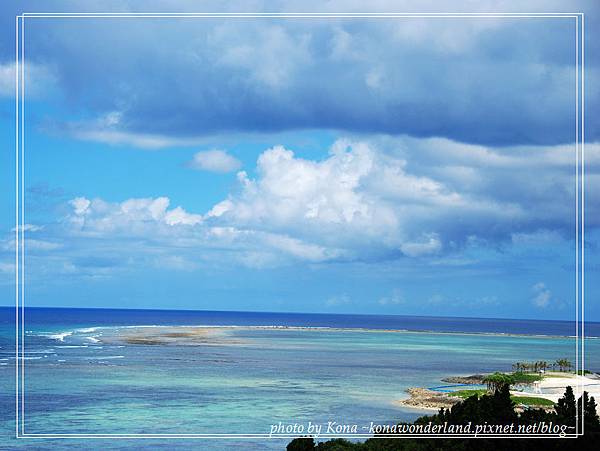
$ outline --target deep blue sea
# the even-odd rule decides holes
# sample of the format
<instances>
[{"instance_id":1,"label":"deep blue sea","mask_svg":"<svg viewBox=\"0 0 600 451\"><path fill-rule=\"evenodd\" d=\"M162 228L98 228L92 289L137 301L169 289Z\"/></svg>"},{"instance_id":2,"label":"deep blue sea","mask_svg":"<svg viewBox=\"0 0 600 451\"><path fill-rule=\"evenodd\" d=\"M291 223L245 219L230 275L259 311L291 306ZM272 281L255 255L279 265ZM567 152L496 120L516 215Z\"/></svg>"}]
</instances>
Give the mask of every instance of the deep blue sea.
<instances>
[{"instance_id":1,"label":"deep blue sea","mask_svg":"<svg viewBox=\"0 0 600 451\"><path fill-rule=\"evenodd\" d=\"M406 397L405 389L412 386L437 386L447 376L510 370L513 362L524 360L554 360L565 357L575 362L575 327L572 322L552 321L353 315L145 310L29 308L25 309L25 379L25 432L29 434L141 434L154 433L211 434L215 433L268 434L273 424L338 422L362 424L413 420L426 412L400 406L394 401ZM143 439L99 440L31 438L15 440L15 308L0 308L0 425L3 437L0 449L250 449L284 449L288 439L212 439L190 440ZM600 372L600 339L590 338L586 340L586 368ZM180 326L207 326L208 337L181 338L189 328ZM600 338L600 323L587 323L586 336ZM152 341L158 330L169 341L157 343Z\"/></svg>"}]
</instances>

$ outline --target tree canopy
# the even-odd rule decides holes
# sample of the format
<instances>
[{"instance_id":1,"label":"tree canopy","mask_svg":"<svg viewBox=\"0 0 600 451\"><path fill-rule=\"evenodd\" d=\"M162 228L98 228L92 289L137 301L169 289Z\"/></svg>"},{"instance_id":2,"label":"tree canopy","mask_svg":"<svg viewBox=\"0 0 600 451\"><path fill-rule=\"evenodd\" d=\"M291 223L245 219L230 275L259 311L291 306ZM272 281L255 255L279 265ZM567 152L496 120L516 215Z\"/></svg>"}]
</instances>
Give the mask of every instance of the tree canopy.
<instances>
[{"instance_id":1,"label":"tree canopy","mask_svg":"<svg viewBox=\"0 0 600 451\"><path fill-rule=\"evenodd\" d=\"M575 427L576 412L584 412L584 428L585 434L574 443L559 439L553 440L534 438L490 438L480 437L476 439L438 438L372 438L360 443L352 442L342 439L336 439L318 443L311 437L295 438L287 447L288 451L427 451L431 450L472 451L504 451L508 449L518 451L529 451L534 450L547 451L568 449L589 450L596 449L600 433L600 420L596 411L596 401L586 393L576 402L572 387L567 387L565 393L555 406L555 411L547 411L540 409L529 409L517 414L510 398L509 387L504 378L494 377L491 382L498 387L491 393L480 396L474 395L448 409L442 409L435 415L421 417L412 424L444 424L461 425L469 422L473 424L516 425L533 425L542 422ZM567 433L574 433L574 429L570 429Z\"/></svg>"}]
</instances>

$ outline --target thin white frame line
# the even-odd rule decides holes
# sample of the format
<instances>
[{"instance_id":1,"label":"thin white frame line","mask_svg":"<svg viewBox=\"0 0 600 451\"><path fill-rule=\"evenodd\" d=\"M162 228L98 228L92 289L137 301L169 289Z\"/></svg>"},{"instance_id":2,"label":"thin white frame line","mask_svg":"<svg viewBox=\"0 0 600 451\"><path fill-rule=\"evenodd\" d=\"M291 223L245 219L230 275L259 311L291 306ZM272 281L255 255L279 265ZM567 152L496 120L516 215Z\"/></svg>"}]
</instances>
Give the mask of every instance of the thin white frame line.
<instances>
[{"instance_id":1,"label":"thin white frame line","mask_svg":"<svg viewBox=\"0 0 600 451\"><path fill-rule=\"evenodd\" d=\"M21 434L25 434L25 337L24 308L25 269L24 271L25 257L24 251L25 247L25 240L24 226L25 222L24 191L24 171L25 125L25 47L25 18L23 17L21 21L21 85L21 125L20 129L21 133L20 149L21 147L20 164L21 214L21 222L20 227L21 239L20 246L21 258L20 262L21 270L20 287L21 309L20 321L21 331L21 405L20 420L21 418Z\"/></svg>"},{"instance_id":2,"label":"thin white frame line","mask_svg":"<svg viewBox=\"0 0 600 451\"><path fill-rule=\"evenodd\" d=\"M585 91L585 32L585 17L583 14L581 17L581 375L584 376L585 366L585 307L584 303L585 293L585 97L583 94ZM582 401L581 406L581 434L585 434L585 407ZM583 391L583 380L581 383Z\"/></svg>"},{"instance_id":3,"label":"thin white frame line","mask_svg":"<svg viewBox=\"0 0 600 451\"><path fill-rule=\"evenodd\" d=\"M140 16L144 15L173 17L177 16L256 16L254 15L283 17L292 16L302 16L307 15L328 17L341 15L348 16L355 16L359 15L368 17L384 15L393 17L402 16L446 16L452 17L465 15L470 16L490 15L515 16L529 15L534 16L555 16L576 15L580 16L585 13L577 12L479 12L358 12L253 12L130 12L126 11L120 12L83 12L24 12L20 15L32 16L51 15L51 16L62 15L76 16L83 15L107 15L111 16L126 15Z\"/></svg>"},{"instance_id":4,"label":"thin white frame line","mask_svg":"<svg viewBox=\"0 0 600 451\"><path fill-rule=\"evenodd\" d=\"M250 16L228 15L214 16L196 15L174 16L138 15L78 15L76 16L72 15L66 16L62 15L39 15L33 16L29 15L21 17L36 18L133 18L243 18L278 18L299 19L320 18L329 19L333 18L346 19L358 18L381 19L410 18L428 18L426 19L439 18L441 19L448 18L544 18L548 19L555 18L575 18L580 16L570 15L559 16L555 15L549 16L525 15L514 16L496 15L485 15L475 16L471 15L459 16L394 16L382 15L376 16L348 15L326 16L317 15L287 16L258 15Z\"/></svg>"},{"instance_id":5,"label":"thin white frame line","mask_svg":"<svg viewBox=\"0 0 600 451\"><path fill-rule=\"evenodd\" d=\"M21 357L23 357L25 345L24 320L24 225L25 221L24 208L24 107L25 85L24 53L25 41L24 37L25 17L48 18L190 18L343 18L496 18L576 18L576 84L579 84L579 17L582 21L582 85L581 89L582 109L584 104L583 45L585 39L583 25L584 13L23 13L16 17L16 54L17 63L16 88L17 94L16 105L17 123L19 119L18 102L18 73L19 21L21 25L21 109L20 114L21 124L16 124L16 136L21 130L21 160L20 164L21 174L20 186L21 190L21 228L18 223L19 198L18 191L19 182L18 178L19 162L18 154L19 142L16 143L17 152L16 171L17 202L16 211L17 220L16 235L21 231L21 283L20 287L21 311ZM22 433L19 437L18 424L18 412L16 412L16 420L17 438L48 437L71 437L88 438L111 437L151 438L156 436L147 434L26 434L24 428L24 406L25 392L24 387L25 359L21 358L21 419ZM579 155L577 150L579 146L579 126L577 126L576 141L576 242L579 243L578 237L579 229L578 222L579 194ZM584 239L583 208L584 190L583 179L584 175L583 156L584 112L581 110L582 156L581 162L582 180L582 207L581 242L583 267ZM198 438L258 437L273 436L273 434L253 434L237 436L231 434L190 434ZM16 278L17 286L16 297L17 303L16 336L19 332L18 310L19 292L18 274L19 268L18 237L16 243ZM579 323L579 257L576 261L577 282L576 287L576 323ZM576 327L576 369L579 358L579 327ZM18 374L19 346L17 340L16 349L16 385L18 394ZM582 266L581 282L582 286L582 317L581 330L583 335L584 331L583 318L583 285L584 279ZM579 90L577 87L576 104L576 123L579 119ZM177 437L186 438L189 434L165 434L157 437ZM549 437L546 435L523 434L528 437ZM476 434L465 434L460 437L474 437ZM507 436L501 434L497 437L514 437L515 433ZM423 437L436 437L436 435L424 434ZM572 436L577 437L584 433L577 432ZM359 433L347 437L362 437ZM581 351L585 349L582 336ZM391 435L395 437L406 437L409 435ZM331 437L344 437L332 433ZM579 250L576 243L576 256ZM581 367L583 373L583 357ZM489 434L484 437L494 437ZM16 395L18 409L18 395ZM285 438L297 437L293 435Z\"/></svg>"},{"instance_id":6,"label":"thin white frame line","mask_svg":"<svg viewBox=\"0 0 600 451\"><path fill-rule=\"evenodd\" d=\"M579 123L581 134L579 147L581 151L581 249L581 260L580 264L581 280L581 315L580 319L581 331L581 350L580 354L581 376L585 376L585 311L584 300L585 290L584 286L585 278L585 272L584 268L585 258L585 160L583 152L585 139L584 134L584 72L585 68L584 63L585 38L584 21L585 15L581 14L581 24L580 28L581 32L580 58L581 64L579 84L580 88L580 109L578 113L581 115ZM585 434L585 407L582 401L581 406L581 435ZM586 390L582 379L581 378L581 395Z\"/></svg>"},{"instance_id":7,"label":"thin white frame line","mask_svg":"<svg viewBox=\"0 0 600 451\"><path fill-rule=\"evenodd\" d=\"M575 169L576 175L575 179L576 215L576 234L575 247L576 269L576 297L575 320L575 331L576 335L575 350L575 367L577 372L579 368L579 320L580 316L579 307L579 251L579 179L579 122L579 18L575 20L575 105L575 148L576 162ZM576 415L575 421L576 433L579 433L579 420L578 409L575 409ZM575 391L576 399L579 398L580 385L576 383Z\"/></svg>"},{"instance_id":8,"label":"thin white frame line","mask_svg":"<svg viewBox=\"0 0 600 451\"><path fill-rule=\"evenodd\" d=\"M245 438L298 438L298 435L290 434L275 434L265 433L263 434L153 434L94 434L93 436L90 434L23 434L27 438L89 438L93 439L104 438L111 438L115 437L133 439L147 438L151 439L164 438L230 438L234 439ZM352 434L340 434L322 433L317 436L329 438L335 437L362 438L400 438L404 437L447 438L459 438L488 437L503 438L512 437L565 438L578 438L581 434L568 433L562 434L558 433L546 434L529 434L525 433L511 434L502 434L498 433L488 434L476 433L430 434L423 433L401 434L380 434L374 435L366 433Z\"/></svg>"},{"instance_id":9,"label":"thin white frame line","mask_svg":"<svg viewBox=\"0 0 600 451\"><path fill-rule=\"evenodd\" d=\"M19 266L18 262L19 258L19 208L20 204L19 199L19 163L18 159L19 137L19 127L20 123L19 116L19 66L19 17L15 17L15 22L15 144L16 148L15 157L15 192L16 196L15 213L15 354L16 358L15 363L15 431L18 438L19 432L19 385L19 326Z\"/></svg>"}]
</instances>

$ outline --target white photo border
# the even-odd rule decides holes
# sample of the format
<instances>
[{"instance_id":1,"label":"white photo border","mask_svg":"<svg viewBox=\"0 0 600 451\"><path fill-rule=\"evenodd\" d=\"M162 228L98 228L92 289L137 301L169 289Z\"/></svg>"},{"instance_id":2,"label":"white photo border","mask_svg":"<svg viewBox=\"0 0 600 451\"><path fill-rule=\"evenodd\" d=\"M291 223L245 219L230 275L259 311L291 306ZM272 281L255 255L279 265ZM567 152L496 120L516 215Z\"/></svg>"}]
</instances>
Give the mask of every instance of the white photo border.
<instances>
[{"instance_id":1,"label":"white photo border","mask_svg":"<svg viewBox=\"0 0 600 451\"><path fill-rule=\"evenodd\" d=\"M17 439L42 438L101 439L291 439L299 435L262 433L250 434L187 434L61 433L25 433L25 311L24 303L25 285L25 229L25 191L24 187L25 165L25 19L48 18L254 18L340 18L358 19L423 18L550 18L575 19L575 70L576 74L575 93L575 180L576 215L575 240L576 257L575 274L575 294L576 304L575 321L576 371L582 374L585 368L584 283L585 189L585 14L580 12L574 13L373 13L62 13L29 13L25 12L15 17L15 190L16 197L15 220L15 383L15 431ZM472 438L476 437L497 438L576 438L584 434L584 407L582 402L581 411L577 411L576 432L565 434L491 434L481 435L457 433L453 434L384 434L374 436L370 434L320 434L318 438ZM584 387L583 382L575 387L577 399L583 393Z\"/></svg>"}]
</instances>

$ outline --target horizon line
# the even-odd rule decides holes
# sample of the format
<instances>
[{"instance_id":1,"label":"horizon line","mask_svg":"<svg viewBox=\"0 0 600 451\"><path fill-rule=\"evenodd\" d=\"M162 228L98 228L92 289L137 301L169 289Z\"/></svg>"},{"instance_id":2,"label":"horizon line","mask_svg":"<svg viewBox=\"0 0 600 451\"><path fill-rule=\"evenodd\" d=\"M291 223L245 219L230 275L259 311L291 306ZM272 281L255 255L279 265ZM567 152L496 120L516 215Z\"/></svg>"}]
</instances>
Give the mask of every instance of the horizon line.
<instances>
[{"instance_id":1,"label":"horizon line","mask_svg":"<svg viewBox=\"0 0 600 451\"><path fill-rule=\"evenodd\" d=\"M477 319L511 321L530 321L547 322L556 321L577 323L576 319L548 319L484 317L464 316L452 316L404 314L392 313L385 314L377 313L345 313L323 312L274 311L256 310L231 310L180 308L138 308L116 307L84 307L62 306L20 306L17 308L34 309L71 309L94 310L120 310L143 311L170 311L193 312L212 312L235 313L260 313L281 314L304 315L321 315L344 316L381 316L404 317L427 318ZM0 308L15 309L17 306L4 305L0 305ZM600 324L600 320L585 320L586 323Z\"/></svg>"}]
</instances>

